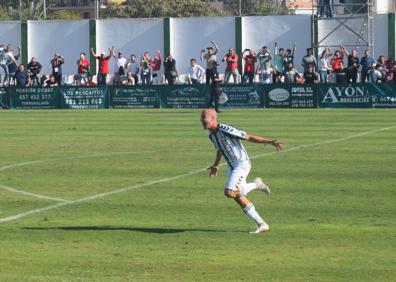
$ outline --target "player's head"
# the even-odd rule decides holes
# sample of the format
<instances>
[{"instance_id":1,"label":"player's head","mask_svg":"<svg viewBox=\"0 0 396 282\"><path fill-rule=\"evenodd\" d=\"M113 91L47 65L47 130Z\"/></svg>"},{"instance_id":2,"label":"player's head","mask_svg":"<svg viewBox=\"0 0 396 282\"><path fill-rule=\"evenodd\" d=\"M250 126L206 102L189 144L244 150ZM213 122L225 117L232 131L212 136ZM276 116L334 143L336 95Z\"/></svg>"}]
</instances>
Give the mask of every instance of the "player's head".
<instances>
[{"instance_id":1,"label":"player's head","mask_svg":"<svg viewBox=\"0 0 396 282\"><path fill-rule=\"evenodd\" d=\"M209 130L209 131L213 131L217 129L218 123L217 118L217 114L215 110L213 109L206 109L202 111L201 116L201 122L203 126L203 128Z\"/></svg>"}]
</instances>

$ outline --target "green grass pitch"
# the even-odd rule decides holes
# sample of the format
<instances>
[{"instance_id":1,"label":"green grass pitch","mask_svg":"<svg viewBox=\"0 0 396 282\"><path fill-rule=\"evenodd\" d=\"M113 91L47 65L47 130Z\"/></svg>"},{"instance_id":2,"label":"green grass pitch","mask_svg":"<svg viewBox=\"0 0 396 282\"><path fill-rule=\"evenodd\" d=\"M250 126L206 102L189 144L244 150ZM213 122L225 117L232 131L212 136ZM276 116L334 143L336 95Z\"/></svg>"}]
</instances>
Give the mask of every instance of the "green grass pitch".
<instances>
[{"instance_id":1,"label":"green grass pitch","mask_svg":"<svg viewBox=\"0 0 396 282\"><path fill-rule=\"evenodd\" d=\"M259 176L272 188L271 196L255 191L248 195L271 228L270 232L258 235L247 234L255 227L242 213L238 206L222 194L227 170L222 166L218 177L211 180L203 169L212 164L216 153L199 121L200 110L0 111L0 222L0 281L290 281L394 281L396 274L396 110L323 109L306 110L230 109L221 114L219 119L254 134L282 140L286 144L284 152L276 152L269 146L245 143L249 155L253 157L250 179Z\"/></svg>"}]
</instances>

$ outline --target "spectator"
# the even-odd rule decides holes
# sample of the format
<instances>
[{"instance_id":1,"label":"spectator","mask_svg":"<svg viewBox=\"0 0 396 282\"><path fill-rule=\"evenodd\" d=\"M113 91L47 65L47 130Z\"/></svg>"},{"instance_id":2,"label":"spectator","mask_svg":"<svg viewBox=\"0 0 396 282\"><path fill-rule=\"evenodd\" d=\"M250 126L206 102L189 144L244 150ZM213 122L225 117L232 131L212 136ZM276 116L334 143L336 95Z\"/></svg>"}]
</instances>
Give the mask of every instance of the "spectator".
<instances>
[{"instance_id":1,"label":"spectator","mask_svg":"<svg viewBox=\"0 0 396 282\"><path fill-rule=\"evenodd\" d=\"M373 64L372 68L367 72L367 74L368 82L375 83L384 82L384 78L382 72L382 66L379 64Z\"/></svg>"},{"instance_id":2,"label":"spectator","mask_svg":"<svg viewBox=\"0 0 396 282\"><path fill-rule=\"evenodd\" d=\"M30 85L30 78L27 72L26 72L23 64L20 64L16 73L15 74L15 83L17 87L26 87Z\"/></svg>"},{"instance_id":3,"label":"spectator","mask_svg":"<svg viewBox=\"0 0 396 282\"><path fill-rule=\"evenodd\" d=\"M245 63L244 68L244 72L243 76L242 83L248 83L246 82L252 83L254 82L255 68L255 64L257 59L255 54L253 50L249 49L245 49L242 54L242 57ZM245 54L246 52L250 52L246 55Z\"/></svg>"},{"instance_id":4,"label":"spectator","mask_svg":"<svg viewBox=\"0 0 396 282\"><path fill-rule=\"evenodd\" d=\"M56 83L57 81L57 86L61 86L62 80L62 64L64 64L64 58L59 53L55 53L54 58L50 61L52 68L52 76L54 76ZM51 79L51 76L50 77Z\"/></svg>"},{"instance_id":5,"label":"spectator","mask_svg":"<svg viewBox=\"0 0 396 282\"><path fill-rule=\"evenodd\" d=\"M55 87L59 86L54 75L50 75L48 79L47 81L46 79L44 86L47 87Z\"/></svg>"},{"instance_id":6,"label":"spectator","mask_svg":"<svg viewBox=\"0 0 396 282\"><path fill-rule=\"evenodd\" d=\"M343 53L347 56L348 63L347 66L347 70L346 75L347 73L346 82L350 82L355 83L357 82L357 78L358 70L360 66L359 58L357 57L357 53L356 49L353 49L350 54L342 45L341 48L341 49Z\"/></svg>"},{"instance_id":7,"label":"spectator","mask_svg":"<svg viewBox=\"0 0 396 282\"><path fill-rule=\"evenodd\" d=\"M148 52L145 52L142 57L140 63L140 67L141 71L140 74L140 78L142 85L146 85L151 84L151 70L150 65L151 59Z\"/></svg>"},{"instance_id":8,"label":"spectator","mask_svg":"<svg viewBox=\"0 0 396 282\"><path fill-rule=\"evenodd\" d=\"M229 80L232 74L234 83L235 85L238 81L238 73L239 75L238 68L238 56L233 48L230 48L228 54L225 55L223 59L223 62L226 61L225 79L225 83L229 83Z\"/></svg>"},{"instance_id":9,"label":"spectator","mask_svg":"<svg viewBox=\"0 0 396 282\"><path fill-rule=\"evenodd\" d=\"M392 80L391 79L392 83L396 83L396 59L395 62L394 60L391 68Z\"/></svg>"},{"instance_id":10,"label":"spectator","mask_svg":"<svg viewBox=\"0 0 396 282\"><path fill-rule=\"evenodd\" d=\"M97 76L97 85L100 86L107 85L107 75L109 72L109 61L113 53L114 47L113 45L109 50L109 54L107 57L105 52L102 52L100 56L99 56L95 53L93 48L91 48L91 52L94 57L98 60L99 64L99 66Z\"/></svg>"},{"instance_id":11,"label":"spectator","mask_svg":"<svg viewBox=\"0 0 396 282\"><path fill-rule=\"evenodd\" d=\"M296 43L294 43L293 48L294 49L288 49L287 48L286 53L283 59L284 66L284 70L286 70L290 62L294 65L294 56L296 49Z\"/></svg>"},{"instance_id":12,"label":"spectator","mask_svg":"<svg viewBox=\"0 0 396 282\"><path fill-rule=\"evenodd\" d=\"M0 86L7 86L8 78L9 74L7 64L8 58L7 51L4 44L0 44L0 66L4 71L4 77L2 83L0 80Z\"/></svg>"},{"instance_id":13,"label":"spectator","mask_svg":"<svg viewBox=\"0 0 396 282\"><path fill-rule=\"evenodd\" d=\"M386 60L384 55L380 55L377 61L377 64L381 65L382 81L386 83L387 81L388 83L388 76L390 71L388 69L388 61Z\"/></svg>"},{"instance_id":14,"label":"spectator","mask_svg":"<svg viewBox=\"0 0 396 282\"><path fill-rule=\"evenodd\" d=\"M152 74L153 82L155 85L160 84L160 71L162 60L162 56L159 50L157 50L157 55L150 61L150 65L152 69Z\"/></svg>"},{"instance_id":15,"label":"spectator","mask_svg":"<svg viewBox=\"0 0 396 282\"><path fill-rule=\"evenodd\" d=\"M319 5L318 10L318 17L324 17L325 4L325 0L318 0L319 2L318 7Z\"/></svg>"},{"instance_id":16,"label":"spectator","mask_svg":"<svg viewBox=\"0 0 396 282\"><path fill-rule=\"evenodd\" d=\"M130 71L128 71L126 77L121 81L122 85L126 85L130 86L135 85L135 79Z\"/></svg>"},{"instance_id":17,"label":"spectator","mask_svg":"<svg viewBox=\"0 0 396 282\"><path fill-rule=\"evenodd\" d=\"M39 86L41 85L40 76L42 70L42 66L37 60L35 57L32 57L31 61L28 65L27 67L28 73L30 77L30 85L35 86Z\"/></svg>"},{"instance_id":18,"label":"spectator","mask_svg":"<svg viewBox=\"0 0 396 282\"><path fill-rule=\"evenodd\" d=\"M167 81L169 85L174 85L178 76L178 74L176 68L176 61L172 56L170 53L165 60L164 65L164 74Z\"/></svg>"},{"instance_id":19,"label":"spectator","mask_svg":"<svg viewBox=\"0 0 396 282\"><path fill-rule=\"evenodd\" d=\"M85 57L85 53L83 52L80 53L80 57L77 61L78 70L78 74L76 75L74 80L78 82L78 84L80 84L82 79L83 80L86 82L87 77L90 76L90 64L89 60Z\"/></svg>"},{"instance_id":20,"label":"spectator","mask_svg":"<svg viewBox=\"0 0 396 282\"><path fill-rule=\"evenodd\" d=\"M366 82L367 77L367 73L372 67L375 62L376 61L372 58L369 50L366 50L364 55L361 59L360 63L362 68L361 69L361 82Z\"/></svg>"},{"instance_id":21,"label":"spectator","mask_svg":"<svg viewBox=\"0 0 396 282\"><path fill-rule=\"evenodd\" d=\"M205 73L205 69L201 66L197 64L196 65L196 61L194 58L190 60L191 64L191 65L188 70L188 74L187 78L188 80L188 84L200 84L200 82L202 78Z\"/></svg>"},{"instance_id":22,"label":"spectator","mask_svg":"<svg viewBox=\"0 0 396 282\"><path fill-rule=\"evenodd\" d=\"M90 73L87 77L87 81L82 85L85 86L89 87L92 86L96 86L96 82L95 84L92 80L93 78L91 74Z\"/></svg>"},{"instance_id":23,"label":"spectator","mask_svg":"<svg viewBox=\"0 0 396 282\"><path fill-rule=\"evenodd\" d=\"M347 77L348 69L344 67L344 63L345 62L341 61L339 63L339 70L337 71L336 78L335 82L338 83L347 83Z\"/></svg>"},{"instance_id":24,"label":"spectator","mask_svg":"<svg viewBox=\"0 0 396 282\"><path fill-rule=\"evenodd\" d=\"M213 79L214 78L212 82L210 94L211 94L210 97L208 105L209 108L212 108L214 102L214 107L216 112L218 113L220 112L219 107L219 98L221 94L221 90L220 86L222 82L222 81L217 71L217 67L218 65L216 61L213 75Z\"/></svg>"},{"instance_id":25,"label":"spectator","mask_svg":"<svg viewBox=\"0 0 396 282\"><path fill-rule=\"evenodd\" d=\"M273 83L277 83L279 82L278 80L284 70L283 57L285 56L283 47L278 49L277 43L275 41L274 63L274 67L273 76L273 80L272 78Z\"/></svg>"},{"instance_id":26,"label":"spectator","mask_svg":"<svg viewBox=\"0 0 396 282\"><path fill-rule=\"evenodd\" d=\"M321 0L321 2L323 2L322 6L323 8L327 8L326 11L326 15L328 18L332 18L334 16L333 7L333 0ZM323 10L321 14L323 17Z\"/></svg>"},{"instance_id":27,"label":"spectator","mask_svg":"<svg viewBox=\"0 0 396 282\"><path fill-rule=\"evenodd\" d=\"M272 58L272 56L267 47L268 46L263 46L259 52L258 51L257 57L258 65L260 70L263 70L265 67L265 63L267 62L271 62Z\"/></svg>"},{"instance_id":28,"label":"spectator","mask_svg":"<svg viewBox=\"0 0 396 282\"><path fill-rule=\"evenodd\" d=\"M209 85L214 79L214 75L217 74L217 61L216 54L218 53L219 47L213 39L211 42L213 46L207 47L207 52L205 55L205 50L201 50L200 57L201 61L205 59L207 64L206 73L206 84Z\"/></svg>"},{"instance_id":29,"label":"spectator","mask_svg":"<svg viewBox=\"0 0 396 282\"><path fill-rule=\"evenodd\" d=\"M15 56L13 53L13 50L11 45L8 45L7 47L7 51L8 61L7 61L9 76L8 85L13 84L15 84L15 75L18 70L17 60L19 59L21 52L20 53L20 48L18 45L18 52Z\"/></svg>"},{"instance_id":30,"label":"spectator","mask_svg":"<svg viewBox=\"0 0 396 282\"><path fill-rule=\"evenodd\" d=\"M327 83L328 81L328 73L329 75L332 69L328 64L328 61L327 61L330 54L330 50L326 48L322 52L319 61L319 70L320 82L323 83Z\"/></svg>"},{"instance_id":31,"label":"spectator","mask_svg":"<svg viewBox=\"0 0 396 282\"><path fill-rule=\"evenodd\" d=\"M114 75L114 80L115 84L120 84L121 78L123 76L126 74L127 64L127 60L123 55L122 51L118 51L117 55L117 57L113 49L113 51L111 55L115 58L115 62L114 69L115 70Z\"/></svg>"},{"instance_id":32,"label":"spectator","mask_svg":"<svg viewBox=\"0 0 396 282\"><path fill-rule=\"evenodd\" d=\"M140 70L139 66L140 66L138 62L136 60L136 55L132 54L131 54L129 58L128 67L128 73L129 71L134 79L135 86L136 85L139 83L139 70Z\"/></svg>"},{"instance_id":33,"label":"spectator","mask_svg":"<svg viewBox=\"0 0 396 282\"><path fill-rule=\"evenodd\" d=\"M270 62L266 62L264 66L264 69L259 69L257 66L256 73L259 73L260 83L266 84L270 84L273 82L272 80L274 76L273 76L275 72L274 68L270 65Z\"/></svg>"},{"instance_id":34,"label":"spectator","mask_svg":"<svg viewBox=\"0 0 396 282\"><path fill-rule=\"evenodd\" d=\"M319 81L319 77L317 73L315 72L314 65L309 63L308 68L304 73L303 75L304 77L304 83L307 84L311 84L318 83Z\"/></svg>"},{"instance_id":35,"label":"spectator","mask_svg":"<svg viewBox=\"0 0 396 282\"><path fill-rule=\"evenodd\" d=\"M290 84L297 83L298 81L301 77L299 73L294 67L293 63L291 62L290 61L287 67L284 71L283 78L284 83Z\"/></svg>"},{"instance_id":36,"label":"spectator","mask_svg":"<svg viewBox=\"0 0 396 282\"><path fill-rule=\"evenodd\" d=\"M304 72L308 70L309 65L312 64L314 68L314 72L317 68L317 61L315 57L314 55L313 57L313 49L311 48L307 48L307 55L305 55L302 59L302 64L301 64L304 68Z\"/></svg>"},{"instance_id":37,"label":"spectator","mask_svg":"<svg viewBox=\"0 0 396 282\"><path fill-rule=\"evenodd\" d=\"M331 61L331 67L333 71L335 77L334 81L335 80L337 83L338 79L337 77L339 73L343 73L344 72L343 68L344 64L342 53L338 50L336 50L333 57Z\"/></svg>"}]
</instances>

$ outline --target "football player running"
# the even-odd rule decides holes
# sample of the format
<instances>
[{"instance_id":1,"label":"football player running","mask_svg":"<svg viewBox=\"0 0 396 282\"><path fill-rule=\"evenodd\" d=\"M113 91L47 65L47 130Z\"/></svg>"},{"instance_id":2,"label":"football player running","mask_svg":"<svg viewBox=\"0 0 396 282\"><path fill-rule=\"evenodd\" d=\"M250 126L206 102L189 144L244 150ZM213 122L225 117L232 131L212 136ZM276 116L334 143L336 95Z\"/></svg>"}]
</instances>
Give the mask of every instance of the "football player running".
<instances>
[{"instance_id":1,"label":"football player running","mask_svg":"<svg viewBox=\"0 0 396 282\"><path fill-rule=\"evenodd\" d=\"M214 163L210 168L210 177L214 177L218 175L220 161L223 156L226 161L228 166L227 174L228 178L225 188L225 196L233 199L239 204L246 215L257 224L257 229L250 233L254 234L269 231L269 226L256 211L254 205L247 198L248 193L257 189L265 193L270 194L270 189L260 178L256 178L254 182L250 183L246 183L246 179L251 169L251 164L247 153L240 140L246 140L254 143L271 144L277 150L283 149L283 143L278 140L273 140L258 136L250 135L245 132L226 124L219 123L217 119L217 114L215 110L211 109L204 109L201 114L201 122L204 129L208 130L209 134L209 138L212 142L217 150L216 157Z\"/></svg>"}]
</instances>

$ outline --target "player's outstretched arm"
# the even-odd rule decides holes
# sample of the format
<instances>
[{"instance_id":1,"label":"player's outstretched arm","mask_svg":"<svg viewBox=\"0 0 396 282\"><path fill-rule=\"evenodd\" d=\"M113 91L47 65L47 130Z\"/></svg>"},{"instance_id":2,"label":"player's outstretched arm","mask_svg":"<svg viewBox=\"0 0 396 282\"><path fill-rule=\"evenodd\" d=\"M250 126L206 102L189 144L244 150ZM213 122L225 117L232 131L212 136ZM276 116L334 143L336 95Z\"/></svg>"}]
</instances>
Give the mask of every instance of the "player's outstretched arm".
<instances>
[{"instance_id":1,"label":"player's outstretched arm","mask_svg":"<svg viewBox=\"0 0 396 282\"><path fill-rule=\"evenodd\" d=\"M213 165L208 168L209 170L210 168L210 177L212 177L212 178L217 176L218 174L219 166L221 159L221 153L218 151L217 150L216 158Z\"/></svg>"},{"instance_id":2,"label":"player's outstretched arm","mask_svg":"<svg viewBox=\"0 0 396 282\"><path fill-rule=\"evenodd\" d=\"M281 141L274 139L270 139L263 137L246 134L245 138L246 140L254 143L269 144L273 146L276 150L280 150L283 148L283 144Z\"/></svg>"}]
</instances>

